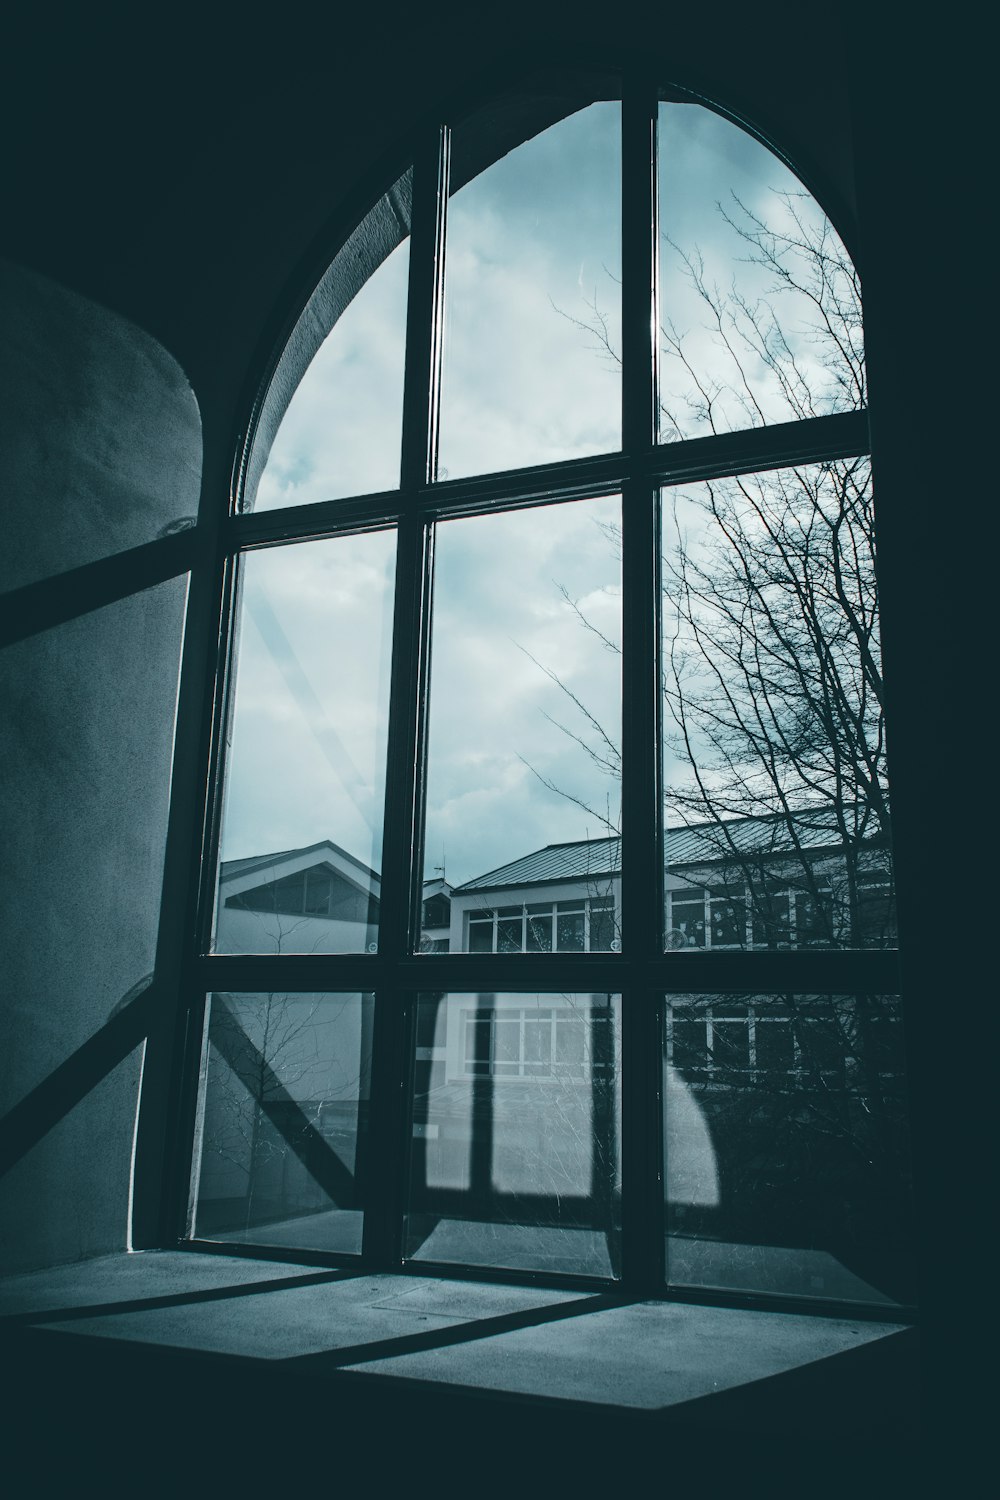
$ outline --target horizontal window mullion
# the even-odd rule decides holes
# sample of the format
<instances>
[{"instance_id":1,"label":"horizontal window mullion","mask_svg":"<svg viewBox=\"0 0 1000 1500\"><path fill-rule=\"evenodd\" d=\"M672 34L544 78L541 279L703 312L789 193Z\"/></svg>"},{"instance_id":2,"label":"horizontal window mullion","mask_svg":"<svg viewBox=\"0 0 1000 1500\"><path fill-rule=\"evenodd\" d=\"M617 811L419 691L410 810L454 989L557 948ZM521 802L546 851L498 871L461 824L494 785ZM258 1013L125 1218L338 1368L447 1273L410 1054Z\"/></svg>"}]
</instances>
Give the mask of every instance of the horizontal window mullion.
<instances>
[{"instance_id":1,"label":"horizontal window mullion","mask_svg":"<svg viewBox=\"0 0 1000 1500\"><path fill-rule=\"evenodd\" d=\"M869 450L868 415L862 410L686 440L629 453L601 454L545 466L536 466L271 511L233 516L224 527L224 546L231 553L244 547L396 524L402 515L416 512L428 518L439 519L496 511L505 508L593 497L621 487L629 478L669 484L857 456Z\"/></svg>"},{"instance_id":2,"label":"horizontal window mullion","mask_svg":"<svg viewBox=\"0 0 1000 1500\"><path fill-rule=\"evenodd\" d=\"M618 488L631 471L632 464L627 454L611 453L570 460L558 464L503 471L433 484L419 491L414 500L420 509L438 519L485 513L518 506L596 497Z\"/></svg>"},{"instance_id":3,"label":"horizontal window mullion","mask_svg":"<svg viewBox=\"0 0 1000 1500\"><path fill-rule=\"evenodd\" d=\"M211 955L195 962L196 981L206 989L351 991L358 990L566 992L575 991L621 992L630 989L679 993L747 992L757 991L839 993L847 991L896 992L900 982L897 950L757 953L678 952L650 958L603 954L457 954L423 955L398 959L374 955Z\"/></svg>"},{"instance_id":4,"label":"horizontal window mullion","mask_svg":"<svg viewBox=\"0 0 1000 1500\"><path fill-rule=\"evenodd\" d=\"M295 540L299 541L339 534L350 534L395 525L407 509L404 491L392 490L363 496L304 504L277 510L248 513L230 518L226 525L225 542L229 552Z\"/></svg>"},{"instance_id":5,"label":"horizontal window mullion","mask_svg":"<svg viewBox=\"0 0 1000 1500\"><path fill-rule=\"evenodd\" d=\"M861 410L685 440L658 446L646 460L649 474L665 484L671 484L859 456L870 450L868 412Z\"/></svg>"}]
</instances>

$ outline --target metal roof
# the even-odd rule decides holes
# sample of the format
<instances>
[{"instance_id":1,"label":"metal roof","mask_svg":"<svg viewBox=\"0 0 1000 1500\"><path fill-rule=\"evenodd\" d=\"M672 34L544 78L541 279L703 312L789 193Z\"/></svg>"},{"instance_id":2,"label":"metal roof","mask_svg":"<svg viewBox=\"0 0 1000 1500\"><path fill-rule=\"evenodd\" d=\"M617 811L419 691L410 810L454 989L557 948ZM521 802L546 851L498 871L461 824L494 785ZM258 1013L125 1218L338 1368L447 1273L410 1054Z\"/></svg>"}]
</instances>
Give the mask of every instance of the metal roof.
<instances>
[{"instance_id":1,"label":"metal roof","mask_svg":"<svg viewBox=\"0 0 1000 1500\"><path fill-rule=\"evenodd\" d=\"M800 849L813 850L840 846L842 839L836 808L828 806L797 810L792 813L729 819L668 828L665 837L665 857L668 867L688 863L795 852ZM842 808L849 820L852 809Z\"/></svg>"},{"instance_id":2,"label":"metal roof","mask_svg":"<svg viewBox=\"0 0 1000 1500\"><path fill-rule=\"evenodd\" d=\"M836 847L842 842L834 808L822 807L794 812L794 830L785 814L740 818L673 827L665 829L665 860L668 868L709 862ZM550 845L455 887L455 894L474 891L619 874L621 865L620 838L615 837Z\"/></svg>"},{"instance_id":3,"label":"metal roof","mask_svg":"<svg viewBox=\"0 0 1000 1500\"><path fill-rule=\"evenodd\" d=\"M620 839L612 837L549 846L482 875L455 888L455 893L548 881L586 878L616 873L621 868Z\"/></svg>"}]
</instances>

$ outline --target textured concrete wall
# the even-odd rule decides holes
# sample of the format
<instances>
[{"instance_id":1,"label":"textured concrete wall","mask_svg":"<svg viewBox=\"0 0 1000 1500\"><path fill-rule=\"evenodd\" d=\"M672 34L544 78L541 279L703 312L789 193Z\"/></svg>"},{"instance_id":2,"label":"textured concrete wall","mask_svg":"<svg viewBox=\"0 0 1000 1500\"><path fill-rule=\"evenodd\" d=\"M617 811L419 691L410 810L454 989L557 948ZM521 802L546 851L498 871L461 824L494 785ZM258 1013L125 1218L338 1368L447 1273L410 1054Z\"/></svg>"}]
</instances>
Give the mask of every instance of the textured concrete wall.
<instances>
[{"instance_id":1,"label":"textured concrete wall","mask_svg":"<svg viewBox=\"0 0 1000 1500\"><path fill-rule=\"evenodd\" d=\"M105 1026L154 967L186 577L175 577L133 594L100 598L105 579L90 588L74 570L168 534L195 516L200 485L200 426L196 402L181 370L155 341L120 317L36 275L8 266L0 274L0 317L11 335L0 351L0 405L13 437L0 448L0 493L3 497L3 591L56 579L63 622L44 628L45 599L37 607L42 628L0 652L0 823L4 829L0 945L4 954L4 1012L11 1041L0 1055L0 1115L32 1127L6 1136L8 1170L0 1181L0 1268L15 1269L64 1262L125 1246L130 1167L142 1046L101 1052Z\"/></svg>"}]
</instances>

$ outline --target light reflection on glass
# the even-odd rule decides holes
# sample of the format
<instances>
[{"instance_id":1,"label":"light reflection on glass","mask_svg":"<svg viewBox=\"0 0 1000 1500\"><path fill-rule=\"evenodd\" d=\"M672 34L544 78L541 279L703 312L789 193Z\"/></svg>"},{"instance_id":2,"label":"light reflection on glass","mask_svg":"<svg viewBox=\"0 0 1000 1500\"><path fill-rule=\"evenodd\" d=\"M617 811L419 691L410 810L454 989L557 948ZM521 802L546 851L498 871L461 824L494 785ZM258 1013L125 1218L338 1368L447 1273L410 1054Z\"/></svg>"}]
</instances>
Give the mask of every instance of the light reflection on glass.
<instances>
[{"instance_id":1,"label":"light reflection on glass","mask_svg":"<svg viewBox=\"0 0 1000 1500\"><path fill-rule=\"evenodd\" d=\"M896 996L838 995L668 995L664 1041L667 1276L672 1284L885 1304L914 1300L914 1269L910 1247L911 1188L900 1005Z\"/></svg>"},{"instance_id":2,"label":"light reflection on glass","mask_svg":"<svg viewBox=\"0 0 1000 1500\"><path fill-rule=\"evenodd\" d=\"M377 946L395 535L386 531L267 549L243 558L237 685L222 830L215 946L220 953L363 952Z\"/></svg>"},{"instance_id":3,"label":"light reflection on glass","mask_svg":"<svg viewBox=\"0 0 1000 1500\"><path fill-rule=\"evenodd\" d=\"M373 1000L368 994L216 994L210 998L204 1078L199 1114L200 1136L193 1190L196 1237L344 1253L360 1253L363 1221L362 1138L367 1127Z\"/></svg>"},{"instance_id":4,"label":"light reflection on glass","mask_svg":"<svg viewBox=\"0 0 1000 1500\"><path fill-rule=\"evenodd\" d=\"M610 994L492 994L422 994L418 1004L411 1163L406 1235L407 1255L413 1259L604 1275L619 1274L620 1204L620 999Z\"/></svg>"}]
</instances>

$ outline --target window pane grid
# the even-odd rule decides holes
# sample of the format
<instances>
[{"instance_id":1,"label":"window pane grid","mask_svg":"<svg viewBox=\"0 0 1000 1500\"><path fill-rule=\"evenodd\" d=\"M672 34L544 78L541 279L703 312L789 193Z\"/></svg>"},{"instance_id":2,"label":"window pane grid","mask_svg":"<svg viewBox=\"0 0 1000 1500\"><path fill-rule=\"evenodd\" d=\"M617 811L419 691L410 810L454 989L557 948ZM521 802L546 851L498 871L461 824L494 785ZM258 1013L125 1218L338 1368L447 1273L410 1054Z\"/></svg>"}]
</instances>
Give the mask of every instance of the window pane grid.
<instances>
[{"instance_id":1,"label":"window pane grid","mask_svg":"<svg viewBox=\"0 0 1000 1500\"><path fill-rule=\"evenodd\" d=\"M461 1066L464 1076L478 1084L550 1086L610 1067L579 1018L522 1004L500 959L561 965L568 984L574 965L616 965L621 1004L622 1267L630 1286L662 1289L662 1202L656 1185L660 1162L648 1143L660 1085L647 1067L650 1040L662 1026L664 1062L707 1084L782 1079L852 1086L821 1007L796 1019L779 1006L746 1001L746 983L733 984L728 961L747 953L763 977L771 960L795 960L798 988L816 996L843 992L846 969L871 990L882 987L888 954L840 953L838 970L824 975L819 951L838 928L838 894L826 879L803 891L776 877L755 888L730 877L664 892L659 827L659 583L658 486L691 476L708 480L862 452L868 439L863 412L807 416L790 430L736 432L657 445L657 259L656 90L646 79L629 83L622 114L622 453L510 471L491 487L478 475L441 484L436 469L450 133L437 130L415 175L403 420L401 489L310 506L310 513L235 517L228 534L234 551L263 541L291 543L306 534L330 538L400 521L395 658L392 676L381 947L367 968L382 999L375 1011L370 1150L380 1158L403 1160L398 1100L407 1072L408 1028L421 1025L409 999L423 903L420 879L433 532L438 518L489 516L505 506L550 505L619 488L623 498L622 784L620 903L592 896L498 905L468 914L463 952L428 951L419 962L481 973L482 986L506 993L507 1007L462 1012ZM366 1214L364 1255L373 1265L397 1263L405 1182L401 1171L388 1173L379 1199ZM336 897L331 875L310 868L273 883L274 910L318 920L332 918ZM895 937L887 884L869 875L861 880L850 918L884 944ZM900 1057L898 1017L888 1017L870 1049L879 1077L894 1078ZM291 958L255 967L262 984L284 973L290 993L306 986L306 967ZM358 972L356 963L332 956L321 961L328 989ZM694 987L669 964L686 958L689 949L707 966ZM245 984L254 960L202 959L217 976L239 963ZM437 1048L416 1036L416 1067L434 1070ZM695 990L705 997L697 1015L671 999ZM815 984L801 983L808 966L810 947L816 954ZM249 891L234 903L252 912L256 897Z\"/></svg>"}]
</instances>

